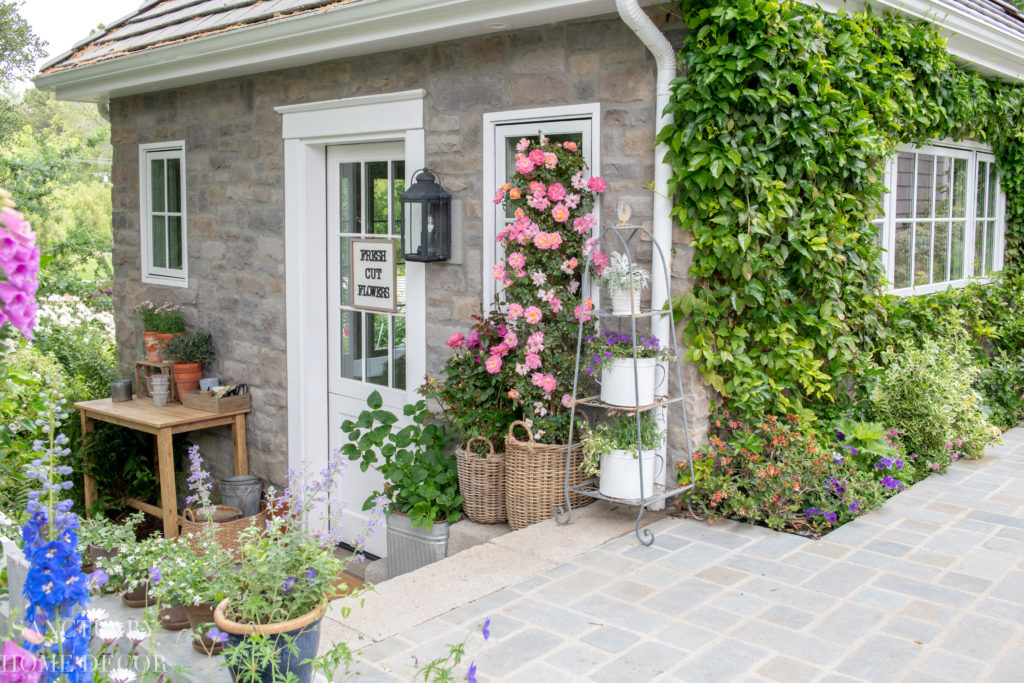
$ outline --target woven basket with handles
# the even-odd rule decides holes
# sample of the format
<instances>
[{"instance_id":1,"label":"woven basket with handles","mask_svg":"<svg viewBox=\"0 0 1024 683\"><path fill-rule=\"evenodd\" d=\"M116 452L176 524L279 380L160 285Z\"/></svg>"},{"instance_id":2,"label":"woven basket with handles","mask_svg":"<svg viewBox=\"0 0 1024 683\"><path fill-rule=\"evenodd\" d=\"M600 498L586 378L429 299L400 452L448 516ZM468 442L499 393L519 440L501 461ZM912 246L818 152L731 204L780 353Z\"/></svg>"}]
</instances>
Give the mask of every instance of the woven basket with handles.
<instances>
[{"instance_id":1,"label":"woven basket with handles","mask_svg":"<svg viewBox=\"0 0 1024 683\"><path fill-rule=\"evenodd\" d=\"M557 508L565 506L565 486L567 445L548 445L535 442L531 429L523 421L516 421L510 427L505 440L505 461L506 511L511 529L519 529L553 517ZM588 477L579 470L583 457L582 445L574 442L569 470L569 487L583 483ZM570 497L572 508L581 507L590 503L595 499L573 492ZM515 431L517 426L523 428L528 438L524 441L516 438Z\"/></svg>"},{"instance_id":2,"label":"woven basket with handles","mask_svg":"<svg viewBox=\"0 0 1024 683\"><path fill-rule=\"evenodd\" d=\"M267 512L265 510L253 516L242 518L227 522L218 522L213 525L215 529L214 536L216 542L237 558L240 547L239 533L253 525L259 525L259 529L265 528L267 519ZM188 507L183 513L183 519L181 525L181 536L186 537L190 534L197 539L201 536L201 532L206 526L204 522L196 521L194 511ZM215 506L222 509L228 506Z\"/></svg>"},{"instance_id":3,"label":"woven basket with handles","mask_svg":"<svg viewBox=\"0 0 1024 683\"><path fill-rule=\"evenodd\" d=\"M466 516L474 522L488 524L506 522L505 495L505 454L495 453L492 442L480 436L470 438L465 447L456 448L456 453L459 487L464 499L463 510ZM472 449L474 442L481 442L487 446L487 452L483 457Z\"/></svg>"}]
</instances>

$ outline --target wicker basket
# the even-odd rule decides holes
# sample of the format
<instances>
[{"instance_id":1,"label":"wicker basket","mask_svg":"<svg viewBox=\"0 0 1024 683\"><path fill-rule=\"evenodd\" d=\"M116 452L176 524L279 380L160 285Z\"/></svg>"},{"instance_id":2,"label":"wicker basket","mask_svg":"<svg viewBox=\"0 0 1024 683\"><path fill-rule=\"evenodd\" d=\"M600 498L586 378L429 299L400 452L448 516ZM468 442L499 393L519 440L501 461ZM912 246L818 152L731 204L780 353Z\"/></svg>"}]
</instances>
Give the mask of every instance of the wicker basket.
<instances>
[{"instance_id":1,"label":"wicker basket","mask_svg":"<svg viewBox=\"0 0 1024 683\"><path fill-rule=\"evenodd\" d=\"M214 537L217 543L233 554L237 553L240 548L239 534L244 530L255 524L265 527L268 513L264 510L256 515L227 522L214 523ZM188 507L183 514L184 519L181 524L181 536L187 536L191 534L195 537L199 537L206 524L196 521L194 512ZM227 506L215 506L219 509Z\"/></svg>"},{"instance_id":2,"label":"wicker basket","mask_svg":"<svg viewBox=\"0 0 1024 683\"><path fill-rule=\"evenodd\" d=\"M467 443L465 448L457 448L456 453L459 487L464 499L463 510L466 516L474 522L486 524L506 522L505 497L505 464L504 455L494 451L491 442L481 437L473 437ZM472 446L475 441L480 441L487 445L488 453L482 457L472 450Z\"/></svg>"},{"instance_id":3,"label":"wicker basket","mask_svg":"<svg viewBox=\"0 0 1024 683\"><path fill-rule=\"evenodd\" d=\"M518 529L553 517L557 508L565 506L566 445L549 445L535 443L531 429L524 422L516 421L511 426L505 440L505 462L506 508L509 524L512 529ZM569 474L569 487L583 483L588 478L579 469L583 459L582 444L573 444ZM573 492L570 496L570 503L575 508L590 504L595 499ZM514 435L516 426L523 427L528 437L527 441L518 440Z\"/></svg>"}]
</instances>

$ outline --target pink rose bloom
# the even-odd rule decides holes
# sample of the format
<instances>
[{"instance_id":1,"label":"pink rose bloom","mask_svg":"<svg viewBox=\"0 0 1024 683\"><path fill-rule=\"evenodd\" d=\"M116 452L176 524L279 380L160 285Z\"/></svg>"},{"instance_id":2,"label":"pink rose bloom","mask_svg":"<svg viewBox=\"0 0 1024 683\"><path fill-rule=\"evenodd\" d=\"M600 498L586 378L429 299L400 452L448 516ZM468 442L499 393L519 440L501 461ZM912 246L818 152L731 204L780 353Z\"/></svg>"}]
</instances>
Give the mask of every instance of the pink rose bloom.
<instances>
[{"instance_id":1,"label":"pink rose bloom","mask_svg":"<svg viewBox=\"0 0 1024 683\"><path fill-rule=\"evenodd\" d=\"M544 151L540 149L534 149L529 153L528 157L531 162L535 165L543 165L546 160L546 155Z\"/></svg>"},{"instance_id":2,"label":"pink rose bloom","mask_svg":"<svg viewBox=\"0 0 1024 683\"><path fill-rule=\"evenodd\" d=\"M490 354L493 356L497 356L504 357L508 354L509 350L508 346L503 342L495 345L490 348Z\"/></svg>"},{"instance_id":3,"label":"pink rose bloom","mask_svg":"<svg viewBox=\"0 0 1024 683\"><path fill-rule=\"evenodd\" d=\"M549 152L545 153L545 157L544 164L547 169L552 169L556 168L558 160L557 155L553 153Z\"/></svg>"},{"instance_id":4,"label":"pink rose bloom","mask_svg":"<svg viewBox=\"0 0 1024 683\"><path fill-rule=\"evenodd\" d=\"M544 196L536 197L538 196L531 195L527 200L527 205L537 210L542 211L547 209L550 205L549 200Z\"/></svg>"},{"instance_id":5,"label":"pink rose bloom","mask_svg":"<svg viewBox=\"0 0 1024 683\"><path fill-rule=\"evenodd\" d=\"M526 366L530 369L537 369L541 367L542 363L541 359L539 355L535 353L528 353L525 359Z\"/></svg>"},{"instance_id":6,"label":"pink rose bloom","mask_svg":"<svg viewBox=\"0 0 1024 683\"><path fill-rule=\"evenodd\" d=\"M492 268L492 276L494 280L498 281L502 281L506 279L505 271L503 265L499 263L500 264L495 264Z\"/></svg>"},{"instance_id":7,"label":"pink rose bloom","mask_svg":"<svg viewBox=\"0 0 1024 683\"><path fill-rule=\"evenodd\" d=\"M549 301L550 306L553 313L559 313L562 309L562 301L556 297L552 297Z\"/></svg>"},{"instance_id":8,"label":"pink rose bloom","mask_svg":"<svg viewBox=\"0 0 1024 683\"><path fill-rule=\"evenodd\" d=\"M516 146L516 151L521 153L528 149L531 143L529 139L524 137L519 140Z\"/></svg>"},{"instance_id":9,"label":"pink rose bloom","mask_svg":"<svg viewBox=\"0 0 1024 683\"><path fill-rule=\"evenodd\" d=\"M472 332L467 339L467 348L472 349L478 348L480 346L481 342L479 334L475 332Z\"/></svg>"},{"instance_id":10,"label":"pink rose bloom","mask_svg":"<svg viewBox=\"0 0 1024 683\"><path fill-rule=\"evenodd\" d=\"M580 195L573 193L568 193L564 199L564 203L568 208L573 209L577 208L581 199Z\"/></svg>"},{"instance_id":11,"label":"pink rose bloom","mask_svg":"<svg viewBox=\"0 0 1024 683\"><path fill-rule=\"evenodd\" d=\"M589 321L593 317L589 314L593 311L593 301L588 297L584 299L583 304L576 306L574 312L575 319L581 319L585 322Z\"/></svg>"},{"instance_id":12,"label":"pink rose bloom","mask_svg":"<svg viewBox=\"0 0 1024 683\"><path fill-rule=\"evenodd\" d=\"M448 347L455 349L463 347L465 339L464 335L461 333L457 333L448 338L446 343Z\"/></svg>"},{"instance_id":13,"label":"pink rose bloom","mask_svg":"<svg viewBox=\"0 0 1024 683\"><path fill-rule=\"evenodd\" d=\"M556 204L551 211L552 216L555 221L559 223L565 223L570 218L570 211L562 204Z\"/></svg>"},{"instance_id":14,"label":"pink rose bloom","mask_svg":"<svg viewBox=\"0 0 1024 683\"><path fill-rule=\"evenodd\" d=\"M583 216L575 219L573 222L573 227L579 234L583 234L587 232L596 225L596 218L593 213L588 213Z\"/></svg>"},{"instance_id":15,"label":"pink rose bloom","mask_svg":"<svg viewBox=\"0 0 1024 683\"><path fill-rule=\"evenodd\" d=\"M539 372L534 372L531 376L531 382L534 386L541 387L543 385L545 378L544 374Z\"/></svg>"},{"instance_id":16,"label":"pink rose bloom","mask_svg":"<svg viewBox=\"0 0 1024 683\"><path fill-rule=\"evenodd\" d=\"M566 191L564 187L561 183L554 183L547 188L547 197L552 201L560 201L566 197Z\"/></svg>"},{"instance_id":17,"label":"pink rose bloom","mask_svg":"<svg viewBox=\"0 0 1024 683\"><path fill-rule=\"evenodd\" d=\"M533 333L528 337L527 344L528 350L533 353L538 353L544 349L544 333L539 331Z\"/></svg>"},{"instance_id":18,"label":"pink rose bloom","mask_svg":"<svg viewBox=\"0 0 1024 683\"><path fill-rule=\"evenodd\" d=\"M568 394L563 394L561 401L562 405L567 408L571 408L573 404L573 398Z\"/></svg>"},{"instance_id":19,"label":"pink rose bloom","mask_svg":"<svg viewBox=\"0 0 1024 683\"><path fill-rule=\"evenodd\" d=\"M502 361L500 357L496 355L491 355L485 363L486 370L490 374L496 374L502 369Z\"/></svg>"},{"instance_id":20,"label":"pink rose bloom","mask_svg":"<svg viewBox=\"0 0 1024 683\"><path fill-rule=\"evenodd\" d=\"M494 204L500 204L505 196L505 191L499 188L496 192L493 200Z\"/></svg>"},{"instance_id":21,"label":"pink rose bloom","mask_svg":"<svg viewBox=\"0 0 1024 683\"><path fill-rule=\"evenodd\" d=\"M586 188L586 182L583 178L582 170L572 176L571 182L572 186L577 190L581 190Z\"/></svg>"},{"instance_id":22,"label":"pink rose bloom","mask_svg":"<svg viewBox=\"0 0 1024 683\"><path fill-rule=\"evenodd\" d=\"M606 189L606 184L601 177L596 176L589 179L588 184L588 188L592 191L598 193L603 193Z\"/></svg>"},{"instance_id":23,"label":"pink rose bloom","mask_svg":"<svg viewBox=\"0 0 1024 683\"><path fill-rule=\"evenodd\" d=\"M532 181L529 186L530 192L533 196L538 197L543 197L547 193L547 189L543 182L537 181Z\"/></svg>"},{"instance_id":24,"label":"pink rose bloom","mask_svg":"<svg viewBox=\"0 0 1024 683\"><path fill-rule=\"evenodd\" d=\"M560 267L561 271L567 274L572 275L574 271L574 266L572 266L569 260L563 260L563 261Z\"/></svg>"},{"instance_id":25,"label":"pink rose bloom","mask_svg":"<svg viewBox=\"0 0 1024 683\"><path fill-rule=\"evenodd\" d=\"M524 318L528 324L536 324L540 322L542 318L542 311L536 306L530 306L524 310Z\"/></svg>"},{"instance_id":26,"label":"pink rose bloom","mask_svg":"<svg viewBox=\"0 0 1024 683\"><path fill-rule=\"evenodd\" d=\"M518 303L513 303L508 306L508 320L513 321L523 316L524 314L523 306Z\"/></svg>"},{"instance_id":27,"label":"pink rose bloom","mask_svg":"<svg viewBox=\"0 0 1024 683\"><path fill-rule=\"evenodd\" d=\"M520 363L515 366L515 372L521 376L525 376L529 370L524 363Z\"/></svg>"},{"instance_id":28,"label":"pink rose bloom","mask_svg":"<svg viewBox=\"0 0 1024 683\"><path fill-rule=\"evenodd\" d=\"M570 294L575 294L579 288L580 284L579 280L573 279L569 282L568 290Z\"/></svg>"},{"instance_id":29,"label":"pink rose bloom","mask_svg":"<svg viewBox=\"0 0 1024 683\"><path fill-rule=\"evenodd\" d=\"M578 144L573 141L567 141L562 144L564 149L574 152L578 150Z\"/></svg>"},{"instance_id":30,"label":"pink rose bloom","mask_svg":"<svg viewBox=\"0 0 1024 683\"><path fill-rule=\"evenodd\" d=\"M554 392L557 387L557 382L554 377L550 374L544 376L543 381L541 387L546 393L550 393Z\"/></svg>"},{"instance_id":31,"label":"pink rose bloom","mask_svg":"<svg viewBox=\"0 0 1024 683\"><path fill-rule=\"evenodd\" d=\"M515 348L518 344L518 340L517 335L513 332L509 331L503 338L503 343L509 348Z\"/></svg>"},{"instance_id":32,"label":"pink rose bloom","mask_svg":"<svg viewBox=\"0 0 1024 683\"><path fill-rule=\"evenodd\" d=\"M532 283L536 286L540 286L546 283L547 277L545 273L541 271L534 271L530 276Z\"/></svg>"},{"instance_id":33,"label":"pink rose bloom","mask_svg":"<svg viewBox=\"0 0 1024 683\"><path fill-rule=\"evenodd\" d=\"M548 233L542 232L538 232L534 237L533 242L535 247L539 249L550 249L550 237Z\"/></svg>"},{"instance_id":34,"label":"pink rose bloom","mask_svg":"<svg viewBox=\"0 0 1024 683\"><path fill-rule=\"evenodd\" d=\"M534 171L535 165L529 158L525 157L524 158L518 159L515 166L518 173L525 176L530 174Z\"/></svg>"},{"instance_id":35,"label":"pink rose bloom","mask_svg":"<svg viewBox=\"0 0 1024 683\"><path fill-rule=\"evenodd\" d=\"M592 259L596 273L600 276L602 275L608 264L608 259L607 255L595 249Z\"/></svg>"},{"instance_id":36,"label":"pink rose bloom","mask_svg":"<svg viewBox=\"0 0 1024 683\"><path fill-rule=\"evenodd\" d=\"M560 233L555 232L553 233L549 233L549 249L558 249L561 245L563 243L563 239Z\"/></svg>"},{"instance_id":37,"label":"pink rose bloom","mask_svg":"<svg viewBox=\"0 0 1024 683\"><path fill-rule=\"evenodd\" d=\"M524 256L521 252L512 252L508 257L508 262L509 266L517 269L525 267L526 260Z\"/></svg>"},{"instance_id":38,"label":"pink rose bloom","mask_svg":"<svg viewBox=\"0 0 1024 683\"><path fill-rule=\"evenodd\" d=\"M37 683L46 669L43 661L18 645L12 640L5 640L2 651L2 665L0 669L3 673L3 681L14 683Z\"/></svg>"}]
</instances>

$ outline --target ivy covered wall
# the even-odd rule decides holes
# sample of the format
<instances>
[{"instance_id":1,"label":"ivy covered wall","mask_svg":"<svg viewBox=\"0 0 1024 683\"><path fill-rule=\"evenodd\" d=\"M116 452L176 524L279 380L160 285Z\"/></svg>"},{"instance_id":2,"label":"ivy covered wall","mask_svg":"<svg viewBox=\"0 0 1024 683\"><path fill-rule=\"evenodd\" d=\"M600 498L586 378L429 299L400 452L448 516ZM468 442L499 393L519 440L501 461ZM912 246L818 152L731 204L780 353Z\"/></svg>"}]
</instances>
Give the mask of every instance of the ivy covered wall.
<instances>
[{"instance_id":1,"label":"ivy covered wall","mask_svg":"<svg viewBox=\"0 0 1024 683\"><path fill-rule=\"evenodd\" d=\"M692 269L694 289L673 302L688 320L684 335L688 359L695 362L728 407L749 412L836 414L849 399L849 386L867 373L887 335L888 303L875 229L870 224L884 194L883 168L898 144L973 137L993 146L1006 198L1006 270L1021 271L1024 257L1024 89L986 79L955 64L939 34L931 26L888 15L830 13L798 3L766 0L682 0L677 9L690 28L680 54L682 75L675 81L671 107L675 122L658 136L669 145L676 220L694 237L695 253Z\"/></svg>"}]
</instances>

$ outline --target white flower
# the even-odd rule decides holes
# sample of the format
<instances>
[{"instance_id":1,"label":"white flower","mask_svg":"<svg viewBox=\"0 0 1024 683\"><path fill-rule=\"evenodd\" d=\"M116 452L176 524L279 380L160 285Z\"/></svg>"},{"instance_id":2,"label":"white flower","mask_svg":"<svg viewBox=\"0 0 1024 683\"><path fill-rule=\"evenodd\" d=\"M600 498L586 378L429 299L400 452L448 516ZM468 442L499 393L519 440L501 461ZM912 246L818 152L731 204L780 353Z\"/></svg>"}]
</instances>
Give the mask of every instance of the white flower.
<instances>
[{"instance_id":1,"label":"white flower","mask_svg":"<svg viewBox=\"0 0 1024 683\"><path fill-rule=\"evenodd\" d=\"M147 639L150 634L140 628L133 628L127 631L126 636L132 643L137 645Z\"/></svg>"},{"instance_id":2,"label":"white flower","mask_svg":"<svg viewBox=\"0 0 1024 683\"><path fill-rule=\"evenodd\" d=\"M114 668L108 674L109 678L116 683L130 683L136 680L137 676L132 670L125 668Z\"/></svg>"},{"instance_id":3,"label":"white flower","mask_svg":"<svg viewBox=\"0 0 1024 683\"><path fill-rule=\"evenodd\" d=\"M97 634L100 639L109 644L120 638L123 632L123 627L120 621L101 621L96 627Z\"/></svg>"},{"instance_id":4,"label":"white flower","mask_svg":"<svg viewBox=\"0 0 1024 683\"><path fill-rule=\"evenodd\" d=\"M86 611L86 615L90 622L94 624L97 622L103 621L109 619L109 613L106 609L100 608L91 608Z\"/></svg>"}]
</instances>

